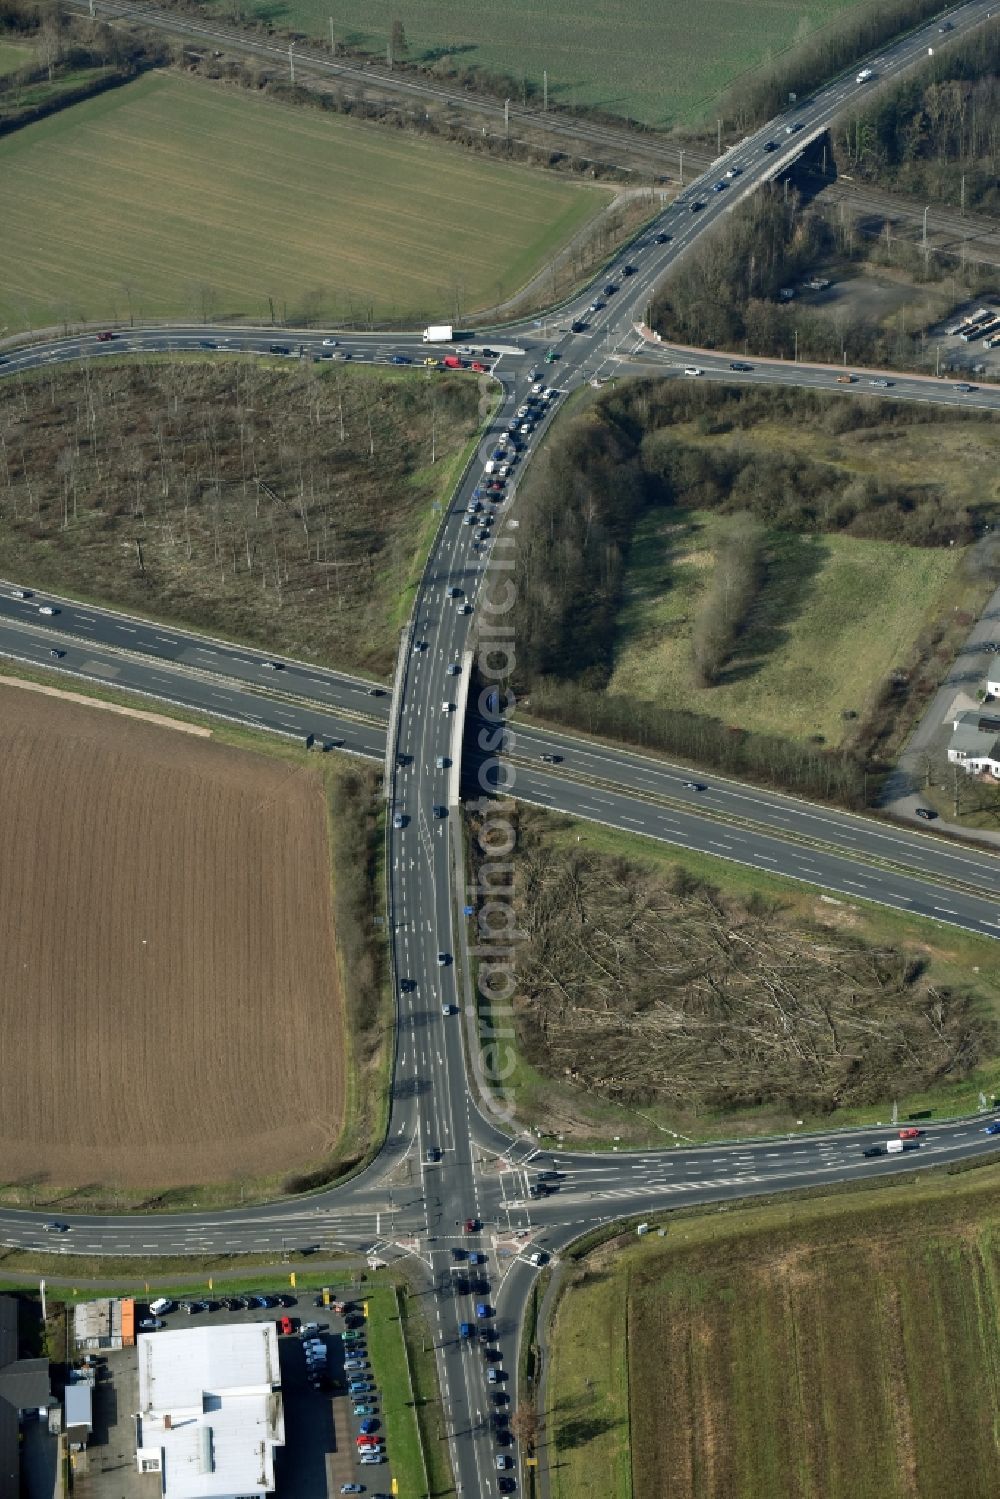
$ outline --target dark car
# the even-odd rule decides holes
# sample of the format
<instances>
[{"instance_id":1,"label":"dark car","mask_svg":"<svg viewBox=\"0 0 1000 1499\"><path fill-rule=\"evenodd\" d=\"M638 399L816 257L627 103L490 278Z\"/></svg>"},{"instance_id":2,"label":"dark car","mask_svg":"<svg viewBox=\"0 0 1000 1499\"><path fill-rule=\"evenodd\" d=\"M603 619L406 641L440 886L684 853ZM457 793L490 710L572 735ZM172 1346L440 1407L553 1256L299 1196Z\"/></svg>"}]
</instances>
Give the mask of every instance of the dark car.
<instances>
[{"instance_id":1,"label":"dark car","mask_svg":"<svg viewBox=\"0 0 1000 1499\"><path fill-rule=\"evenodd\" d=\"M513 1494L515 1491L515 1482L513 1478L507 1475L499 1475L497 1480L499 1493L504 1494Z\"/></svg>"},{"instance_id":2,"label":"dark car","mask_svg":"<svg viewBox=\"0 0 1000 1499\"><path fill-rule=\"evenodd\" d=\"M561 763L563 757L557 754L545 752L540 755L541 760L545 763L550 764L556 764Z\"/></svg>"},{"instance_id":3,"label":"dark car","mask_svg":"<svg viewBox=\"0 0 1000 1499\"><path fill-rule=\"evenodd\" d=\"M630 264L627 264L622 267L620 275L623 280L637 273L637 268Z\"/></svg>"},{"instance_id":4,"label":"dark car","mask_svg":"<svg viewBox=\"0 0 1000 1499\"><path fill-rule=\"evenodd\" d=\"M578 334L586 330L587 325L584 321L576 320L571 323L571 333Z\"/></svg>"},{"instance_id":5,"label":"dark car","mask_svg":"<svg viewBox=\"0 0 1000 1499\"><path fill-rule=\"evenodd\" d=\"M703 792L707 789L705 784L697 781L688 781L684 783L685 788L688 789L699 792Z\"/></svg>"},{"instance_id":6,"label":"dark car","mask_svg":"<svg viewBox=\"0 0 1000 1499\"><path fill-rule=\"evenodd\" d=\"M1000 1121L994 1121L983 1128L983 1132L992 1136L1000 1134Z\"/></svg>"},{"instance_id":7,"label":"dark car","mask_svg":"<svg viewBox=\"0 0 1000 1499\"><path fill-rule=\"evenodd\" d=\"M617 293L618 287L613 283L609 283L604 286L604 296L611 296Z\"/></svg>"},{"instance_id":8,"label":"dark car","mask_svg":"<svg viewBox=\"0 0 1000 1499\"><path fill-rule=\"evenodd\" d=\"M752 371L753 367L751 364L744 361L731 361L729 367L731 371L740 372L747 372Z\"/></svg>"},{"instance_id":9,"label":"dark car","mask_svg":"<svg viewBox=\"0 0 1000 1499\"><path fill-rule=\"evenodd\" d=\"M407 356L399 354L396 354L390 357L390 362L394 365L408 365L413 361Z\"/></svg>"},{"instance_id":10,"label":"dark car","mask_svg":"<svg viewBox=\"0 0 1000 1499\"><path fill-rule=\"evenodd\" d=\"M105 342L113 340L115 336L113 332L108 331L97 332L96 337L97 341L101 342Z\"/></svg>"},{"instance_id":11,"label":"dark car","mask_svg":"<svg viewBox=\"0 0 1000 1499\"><path fill-rule=\"evenodd\" d=\"M690 204L690 212L695 213L703 209L704 203L697 199Z\"/></svg>"},{"instance_id":12,"label":"dark car","mask_svg":"<svg viewBox=\"0 0 1000 1499\"><path fill-rule=\"evenodd\" d=\"M936 820L937 814L934 810L922 807L915 808L915 815L923 820Z\"/></svg>"},{"instance_id":13,"label":"dark car","mask_svg":"<svg viewBox=\"0 0 1000 1499\"><path fill-rule=\"evenodd\" d=\"M69 1231L69 1226L66 1222L59 1220L52 1220L44 1225L45 1231L49 1233L64 1233Z\"/></svg>"},{"instance_id":14,"label":"dark car","mask_svg":"<svg viewBox=\"0 0 1000 1499\"><path fill-rule=\"evenodd\" d=\"M763 151L768 154L772 153L778 149L777 143L773 141L767 141L763 147Z\"/></svg>"},{"instance_id":15,"label":"dark car","mask_svg":"<svg viewBox=\"0 0 1000 1499\"><path fill-rule=\"evenodd\" d=\"M654 238L654 243L659 244L669 243L671 240L671 236L666 233L658 233Z\"/></svg>"},{"instance_id":16,"label":"dark car","mask_svg":"<svg viewBox=\"0 0 1000 1499\"><path fill-rule=\"evenodd\" d=\"M880 1157L886 1153L883 1147L876 1145L865 1148L862 1155L867 1158Z\"/></svg>"},{"instance_id":17,"label":"dark car","mask_svg":"<svg viewBox=\"0 0 1000 1499\"><path fill-rule=\"evenodd\" d=\"M55 648L50 649L50 656L57 659L63 658L66 654L65 650Z\"/></svg>"},{"instance_id":18,"label":"dark car","mask_svg":"<svg viewBox=\"0 0 1000 1499\"><path fill-rule=\"evenodd\" d=\"M289 347L287 346L276 344L271 344L269 347L269 352L273 355L289 355L291 351Z\"/></svg>"}]
</instances>

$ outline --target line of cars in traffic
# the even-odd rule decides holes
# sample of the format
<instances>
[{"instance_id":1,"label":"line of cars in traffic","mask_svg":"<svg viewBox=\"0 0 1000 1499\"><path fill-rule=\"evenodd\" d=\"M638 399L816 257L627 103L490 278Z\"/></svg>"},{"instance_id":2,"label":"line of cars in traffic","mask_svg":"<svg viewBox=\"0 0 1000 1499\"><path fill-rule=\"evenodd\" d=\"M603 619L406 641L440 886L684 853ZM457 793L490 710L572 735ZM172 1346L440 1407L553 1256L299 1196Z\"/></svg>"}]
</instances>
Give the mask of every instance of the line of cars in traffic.
<instances>
[{"instance_id":1,"label":"line of cars in traffic","mask_svg":"<svg viewBox=\"0 0 1000 1499\"><path fill-rule=\"evenodd\" d=\"M492 1406L489 1416L489 1424L498 1449L494 1458L498 1491L502 1496L516 1492L513 1458L507 1450L513 1443L509 1412L510 1398L504 1387L509 1376L503 1367L503 1356L494 1320L495 1310L489 1300L490 1280L486 1270L487 1256L482 1249L457 1245L452 1248L452 1289L456 1298L472 1298L471 1313L459 1321L459 1336L462 1346L471 1352L478 1344L486 1364L486 1380L490 1390ZM467 1218L463 1225L463 1234L474 1235L481 1231L483 1224L476 1218Z\"/></svg>"}]
</instances>

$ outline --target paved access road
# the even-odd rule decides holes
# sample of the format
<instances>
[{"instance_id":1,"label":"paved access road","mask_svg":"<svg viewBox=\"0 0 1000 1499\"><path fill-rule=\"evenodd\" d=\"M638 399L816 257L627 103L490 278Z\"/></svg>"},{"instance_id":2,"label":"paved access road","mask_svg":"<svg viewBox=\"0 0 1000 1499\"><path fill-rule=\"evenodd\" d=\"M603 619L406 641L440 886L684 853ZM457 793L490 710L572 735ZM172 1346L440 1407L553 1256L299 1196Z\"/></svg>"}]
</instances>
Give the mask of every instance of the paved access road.
<instances>
[{"instance_id":1,"label":"paved access road","mask_svg":"<svg viewBox=\"0 0 1000 1499\"><path fill-rule=\"evenodd\" d=\"M489 538L480 541L462 517L482 476L478 462L467 473L441 526L418 597L394 701L396 746L405 763L390 766L391 803L402 824L389 837L389 893L394 979L399 984L397 1061L387 1142L375 1162L349 1184L303 1201L219 1214L74 1219L67 1235L44 1235L36 1214L0 1212L0 1233L11 1242L65 1246L112 1254L340 1244L419 1257L431 1288L440 1370L449 1405L449 1438L459 1488L475 1496L496 1492L494 1453L485 1422L495 1392L485 1376L486 1360L466 1350L458 1329L480 1301L497 1325L501 1390L512 1384L518 1319L532 1271L524 1247L556 1252L585 1227L620 1214L766 1191L967 1157L993 1148L977 1123L934 1127L908 1155L864 1157L864 1133L617 1157L577 1157L547 1196L531 1196L532 1145L484 1118L469 1093L463 1037L466 975L456 956L455 907L465 896L453 887L449 803L438 761L455 756L453 727L471 632L501 614L505 567L517 536L506 516L517 480L489 507L497 514ZM851 73L743 143L664 212L654 228L609 267L596 285L561 311L552 332L527 325L488 335L501 357L490 360L503 389L499 424L529 403L530 369L552 347L559 393L626 366L676 373L690 357L648 347L635 335L659 277L728 206L781 169L864 88ZM289 348L277 358L341 352L376 360L421 355L417 338L353 337L331 352L319 335L197 328L132 330L107 343L76 339L43 342L7 356L0 374L79 357L113 357L132 350ZM764 797L719 785L698 793L701 817L687 805L655 812L712 832L752 797L755 823ZM870 63L879 76L890 76L925 54L938 35L934 25L885 50ZM824 879L838 877L836 863L869 871L841 827L816 863ZM740 372L713 356L723 374L821 384L836 374L776 366ZM270 701L261 665L246 651L239 688L254 703ZM536 401L518 468L521 472L558 401ZM487 1259L455 1287L455 1252L478 1242ZM955 36L983 22L988 8L979 0L952 13ZM331 713L345 713L353 688L343 679L323 686ZM553 771L521 772L523 785L540 790L570 781ZM756 847L786 858L790 840L755 831ZM216 681L202 666L161 660L157 670L196 671L199 681ZM779 798L766 814L774 821L815 815L784 810ZM653 800L675 800L666 767ZM574 784L565 799L593 797L594 786ZM188 651L164 629L164 649ZM948 901L982 898L949 888ZM951 388L938 387L937 399L958 399ZM891 868L892 881L914 879ZM565 762L580 750L566 745Z\"/></svg>"}]
</instances>

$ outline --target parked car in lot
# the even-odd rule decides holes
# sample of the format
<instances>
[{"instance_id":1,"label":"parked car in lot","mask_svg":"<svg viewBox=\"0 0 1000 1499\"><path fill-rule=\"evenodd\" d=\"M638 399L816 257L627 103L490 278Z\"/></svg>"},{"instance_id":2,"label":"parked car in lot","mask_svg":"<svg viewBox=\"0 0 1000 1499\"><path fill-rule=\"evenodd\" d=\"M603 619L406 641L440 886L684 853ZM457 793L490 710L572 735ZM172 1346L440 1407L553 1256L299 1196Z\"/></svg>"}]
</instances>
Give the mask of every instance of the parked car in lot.
<instances>
[{"instance_id":1,"label":"parked car in lot","mask_svg":"<svg viewBox=\"0 0 1000 1499\"><path fill-rule=\"evenodd\" d=\"M166 1324L162 1319L153 1317L140 1319L139 1324L140 1331L150 1331L162 1329Z\"/></svg>"}]
</instances>

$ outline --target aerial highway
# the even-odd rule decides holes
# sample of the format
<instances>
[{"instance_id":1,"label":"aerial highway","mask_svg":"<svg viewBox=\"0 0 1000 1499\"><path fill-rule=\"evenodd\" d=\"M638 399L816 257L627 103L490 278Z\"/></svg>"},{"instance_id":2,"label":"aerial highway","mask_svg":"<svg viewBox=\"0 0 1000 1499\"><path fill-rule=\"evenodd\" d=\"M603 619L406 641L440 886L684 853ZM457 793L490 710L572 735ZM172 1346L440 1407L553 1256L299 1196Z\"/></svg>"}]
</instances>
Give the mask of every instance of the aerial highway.
<instances>
[{"instance_id":1,"label":"aerial highway","mask_svg":"<svg viewBox=\"0 0 1000 1499\"><path fill-rule=\"evenodd\" d=\"M995 1148L982 1119L934 1124L903 1154L863 1154L899 1134L891 1125L786 1139L707 1146L680 1141L664 1152L541 1155L535 1136L514 1133L470 1083L475 1018L463 954L470 935L457 918L465 897L456 887L451 816L438 816L468 657L484 623L502 612L506 560L517 544L507 497L492 541L478 542L464 519L481 471L472 465L444 516L417 596L394 690L389 801L401 824L389 833L388 890L392 980L398 995L396 1057L388 1135L377 1157L345 1185L298 1200L210 1214L70 1216L66 1232L48 1231L40 1213L0 1209L0 1239L19 1246L112 1255L338 1247L412 1258L432 1291L439 1371L448 1400L450 1446L459 1489L470 1496L497 1492L484 1363L464 1347L458 1330L477 1295L495 1306L506 1386L515 1397L516 1333L535 1254L558 1254L584 1229L617 1217L969 1159ZM739 839L750 838L749 861L780 872L795 850L797 878L987 930L997 926L997 865L987 856L862 819L567 736L515 727L514 758L519 796L660 836L736 858ZM865 88L852 71L747 139L680 195L657 221L542 330L529 322L468 337L466 348L488 337L500 393L497 426L523 405L545 348L553 348L558 394L636 368L678 378L695 365L728 378L783 380L859 393L950 401L966 398L950 384L897 376L890 386L837 385L837 373L759 360L750 371L733 371L732 357L666 349L641 330L658 279L732 204L780 171ZM294 661L268 666L265 654L61 600L58 614L39 616L37 602L3 588L0 652L83 676L135 690L288 732L319 733L369 755L385 743L388 703L351 678ZM377 361L423 354L418 336L345 335L334 351L318 333L201 327L127 329L108 342L80 336L29 342L5 354L0 377L83 357L116 358L133 351L277 352L275 357L325 357L332 352ZM891 77L924 55L938 34L935 23L869 59L878 78ZM475 1246L485 1253L481 1292L455 1271L456 1252ZM989 7L977 0L950 13L955 36L983 22ZM560 402L555 398L540 412L519 467L522 472ZM1000 407L1000 391L967 393ZM541 1190L537 1171L555 1172Z\"/></svg>"}]
</instances>

